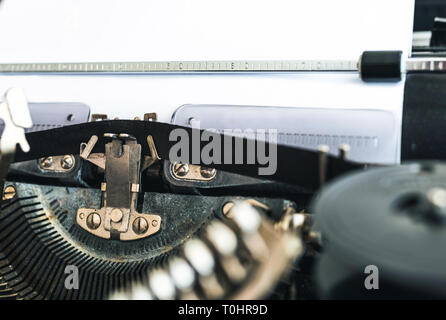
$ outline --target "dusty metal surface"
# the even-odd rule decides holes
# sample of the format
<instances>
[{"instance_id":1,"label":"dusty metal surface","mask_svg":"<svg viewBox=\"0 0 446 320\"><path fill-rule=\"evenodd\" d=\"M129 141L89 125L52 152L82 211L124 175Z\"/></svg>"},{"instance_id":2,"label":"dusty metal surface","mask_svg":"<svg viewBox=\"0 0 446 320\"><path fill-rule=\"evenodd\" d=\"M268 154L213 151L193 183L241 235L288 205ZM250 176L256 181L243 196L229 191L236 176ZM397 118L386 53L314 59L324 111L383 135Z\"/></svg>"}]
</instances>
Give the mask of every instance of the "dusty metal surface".
<instances>
[{"instance_id":1,"label":"dusty metal surface","mask_svg":"<svg viewBox=\"0 0 446 320\"><path fill-rule=\"evenodd\" d=\"M185 241L195 235L201 234L203 226L217 217L223 217L221 211L224 204L242 198L236 197L213 197L152 193L146 193L143 202L137 205L144 212L157 212L161 218L160 232L147 238L131 241L108 240L96 237L80 227L75 222L76 212L79 207L100 207L100 189L58 187L16 183L7 183L14 186L17 191L16 197L3 205L0 211L0 277L5 290L0 290L0 297L5 298L13 293L14 297L22 299L104 299L113 290L125 287L135 279L139 279L156 265L162 264L172 256L176 256L176 252ZM75 265L79 267L80 279L79 290L66 290L64 286L64 270L67 265ZM280 207L281 200L269 200L270 207ZM257 200L268 203L266 198Z\"/></svg>"}]
</instances>

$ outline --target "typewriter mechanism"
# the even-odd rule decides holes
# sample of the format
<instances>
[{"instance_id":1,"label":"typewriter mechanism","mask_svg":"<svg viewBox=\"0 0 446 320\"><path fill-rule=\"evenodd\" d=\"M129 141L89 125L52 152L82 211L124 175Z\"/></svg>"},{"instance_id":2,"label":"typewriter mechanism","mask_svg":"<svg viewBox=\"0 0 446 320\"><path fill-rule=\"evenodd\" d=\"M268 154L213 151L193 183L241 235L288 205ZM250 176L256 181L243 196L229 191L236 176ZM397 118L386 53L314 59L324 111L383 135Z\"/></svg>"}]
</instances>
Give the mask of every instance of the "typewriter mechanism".
<instances>
[{"instance_id":1,"label":"typewriter mechanism","mask_svg":"<svg viewBox=\"0 0 446 320\"><path fill-rule=\"evenodd\" d=\"M346 73L361 95L361 88L376 89L374 82L385 82L403 95L401 110L362 108L352 109L217 105L182 105L171 115L171 122L160 122L155 112L135 114L133 119L118 119L112 114L91 114L89 105L75 102L29 103L22 88L9 88L0 102L0 300L105 300L242 299L446 299L446 259L443 248L446 241L446 136L444 128L446 117L446 19L436 18L430 39L425 40L425 33L415 35L411 55L398 51L365 51L356 60L267 60L189 61L0 63L0 75L94 76L143 75L153 77L230 73L239 75L248 74ZM271 132L260 128L277 128Z\"/></svg>"},{"instance_id":2,"label":"typewriter mechanism","mask_svg":"<svg viewBox=\"0 0 446 320\"><path fill-rule=\"evenodd\" d=\"M91 120L70 124L32 125L36 110L43 106L28 104L21 89L10 89L0 105L0 116L4 124L0 147L0 169L3 192L0 215L0 298L5 299L243 299L384 298L400 297L402 292L408 297L444 297L445 261L431 249L440 246L445 233L446 205L445 165L440 162L422 161L393 166L354 162L348 159L349 145L339 145L339 156L333 156L324 145L313 151L285 145L265 143L267 148L277 148L277 171L265 180L258 173L263 164L240 165L174 162L169 153L174 143L169 138L174 130L181 129L193 135L207 131L158 122L154 113L147 113L142 120L108 120L105 115L92 115ZM377 294L364 288L364 266L380 266L380 290ZM250 139L213 132L214 137L228 138L246 148ZM76 281L70 283L69 275L75 269ZM70 113L62 116L70 122L75 117ZM206 143L197 146L204 151Z\"/></svg>"},{"instance_id":3,"label":"typewriter mechanism","mask_svg":"<svg viewBox=\"0 0 446 320\"><path fill-rule=\"evenodd\" d=\"M6 94L2 107L2 118L5 122L2 143L10 136L20 140L9 141L12 146L2 144L2 171L6 174L1 178L4 185L1 212L1 257L0 296L9 299L74 299L141 298L162 299L185 298L236 298L249 299L267 296L293 294L287 289L274 290L289 280L296 261L303 253L303 242L298 236L308 221L305 213L296 213L296 204L284 198L269 198L254 189L250 192L245 186L257 184L259 180L196 165L170 162L159 157L157 146L162 144L156 129L144 139L120 131L137 123L165 131L163 124L158 124L153 115L146 115L144 120L119 121L95 121L82 124L87 126L99 124L101 128L87 140L68 147L78 152L72 154L39 156L35 159L13 163L20 153L34 157L27 146L31 133L24 134L24 128L31 126L27 104L20 90L12 89ZM75 266L79 275L79 290L66 290L66 266ZM33 133L54 132L56 141L61 137L57 131L76 127L76 125ZM105 128L119 133L102 133ZM47 144L39 137L36 143L42 145ZM16 141L22 146L16 149Z\"/></svg>"}]
</instances>

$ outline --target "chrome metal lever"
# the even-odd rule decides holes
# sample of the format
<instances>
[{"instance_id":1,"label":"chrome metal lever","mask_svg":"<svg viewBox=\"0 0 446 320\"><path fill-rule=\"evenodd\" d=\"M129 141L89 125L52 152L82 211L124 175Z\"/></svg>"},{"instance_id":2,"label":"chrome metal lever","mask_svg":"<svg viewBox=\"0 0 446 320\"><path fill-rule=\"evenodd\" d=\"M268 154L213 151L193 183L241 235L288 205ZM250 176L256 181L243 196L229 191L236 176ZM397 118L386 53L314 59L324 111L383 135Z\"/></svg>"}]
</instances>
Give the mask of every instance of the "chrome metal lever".
<instances>
[{"instance_id":1,"label":"chrome metal lever","mask_svg":"<svg viewBox=\"0 0 446 320\"><path fill-rule=\"evenodd\" d=\"M25 136L25 128L29 128L32 127L32 122L28 107L28 104L23 90L19 88L11 88L6 93L3 100L0 104L0 119L4 121L4 130L0 140L0 189L3 193L4 184L8 171L10 163L13 161L17 145L25 152L29 152L30 148Z\"/></svg>"}]
</instances>

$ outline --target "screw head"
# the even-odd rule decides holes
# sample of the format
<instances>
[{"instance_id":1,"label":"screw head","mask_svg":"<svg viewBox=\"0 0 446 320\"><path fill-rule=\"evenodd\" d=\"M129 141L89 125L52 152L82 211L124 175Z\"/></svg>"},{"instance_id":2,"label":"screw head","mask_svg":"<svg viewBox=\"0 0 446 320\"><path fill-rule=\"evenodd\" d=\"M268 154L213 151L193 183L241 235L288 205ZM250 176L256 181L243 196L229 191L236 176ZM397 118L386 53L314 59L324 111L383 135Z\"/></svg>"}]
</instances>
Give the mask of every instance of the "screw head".
<instances>
[{"instance_id":1,"label":"screw head","mask_svg":"<svg viewBox=\"0 0 446 320\"><path fill-rule=\"evenodd\" d=\"M132 225L133 231L137 234L141 234L145 233L148 229L148 223L146 219L142 217L139 217L134 220Z\"/></svg>"},{"instance_id":2,"label":"screw head","mask_svg":"<svg viewBox=\"0 0 446 320\"><path fill-rule=\"evenodd\" d=\"M122 212L119 208L116 208L112 210L110 214L110 218L112 221L116 223L121 221L123 217L123 213Z\"/></svg>"},{"instance_id":3,"label":"screw head","mask_svg":"<svg viewBox=\"0 0 446 320\"><path fill-rule=\"evenodd\" d=\"M87 223L88 228L93 229L93 230L98 228L100 226L101 222L101 217L95 212L92 213L91 212L87 218L86 225Z\"/></svg>"},{"instance_id":4,"label":"screw head","mask_svg":"<svg viewBox=\"0 0 446 320\"><path fill-rule=\"evenodd\" d=\"M74 164L74 159L72 155L65 155L61 160L61 167L66 170L69 170L73 168Z\"/></svg>"},{"instance_id":5,"label":"screw head","mask_svg":"<svg viewBox=\"0 0 446 320\"><path fill-rule=\"evenodd\" d=\"M180 163L175 163L173 166L173 170L175 175L180 176L185 176L189 171L189 166L188 164Z\"/></svg>"},{"instance_id":6,"label":"screw head","mask_svg":"<svg viewBox=\"0 0 446 320\"><path fill-rule=\"evenodd\" d=\"M213 178L216 174L216 170L213 168L201 167L200 170L200 174L205 178L210 179L208 178Z\"/></svg>"},{"instance_id":7,"label":"screw head","mask_svg":"<svg viewBox=\"0 0 446 320\"><path fill-rule=\"evenodd\" d=\"M13 199L16 195L16 190L14 186L7 186L4 191L2 199L5 200L9 200Z\"/></svg>"},{"instance_id":8,"label":"screw head","mask_svg":"<svg viewBox=\"0 0 446 320\"><path fill-rule=\"evenodd\" d=\"M52 166L54 161L53 162L53 157L45 157L40 159L39 160L39 164L41 168L48 168Z\"/></svg>"}]
</instances>

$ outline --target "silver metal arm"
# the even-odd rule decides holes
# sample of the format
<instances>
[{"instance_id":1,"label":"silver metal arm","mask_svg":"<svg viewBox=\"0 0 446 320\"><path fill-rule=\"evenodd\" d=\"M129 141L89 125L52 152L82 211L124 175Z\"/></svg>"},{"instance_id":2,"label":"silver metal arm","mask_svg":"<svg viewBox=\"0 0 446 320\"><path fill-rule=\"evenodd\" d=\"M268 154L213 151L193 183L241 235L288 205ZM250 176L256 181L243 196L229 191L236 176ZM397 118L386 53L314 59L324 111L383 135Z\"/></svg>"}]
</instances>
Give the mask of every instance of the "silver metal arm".
<instances>
[{"instance_id":1,"label":"silver metal arm","mask_svg":"<svg viewBox=\"0 0 446 320\"><path fill-rule=\"evenodd\" d=\"M135 62L87 62L65 63L8 63L0 64L0 73L76 73L80 74L89 73L110 73L114 74L131 73L206 73L229 72L247 73L250 72L297 72L320 71L357 71L357 61L345 60L264 60L260 61L256 60L241 60L237 61L157 61Z\"/></svg>"},{"instance_id":2,"label":"silver metal arm","mask_svg":"<svg viewBox=\"0 0 446 320\"><path fill-rule=\"evenodd\" d=\"M25 136L25 128L30 128L32 124L27 102L23 91L18 88L12 88L6 92L3 102L0 103L0 119L4 121L4 130L0 140L0 189L3 194L4 183L8 172L9 166L14 157L17 145L18 144L24 152L28 152L30 148Z\"/></svg>"},{"instance_id":3,"label":"silver metal arm","mask_svg":"<svg viewBox=\"0 0 446 320\"><path fill-rule=\"evenodd\" d=\"M82 62L40 63L0 63L0 74L95 74L151 74L174 73L179 74L202 73L287 73L310 72L352 72L361 73L361 58L357 60L239 60L211 61L207 60L199 61L153 61L119 62ZM401 64L401 73L410 72L446 72L446 58L435 57L401 59L397 64Z\"/></svg>"}]
</instances>

